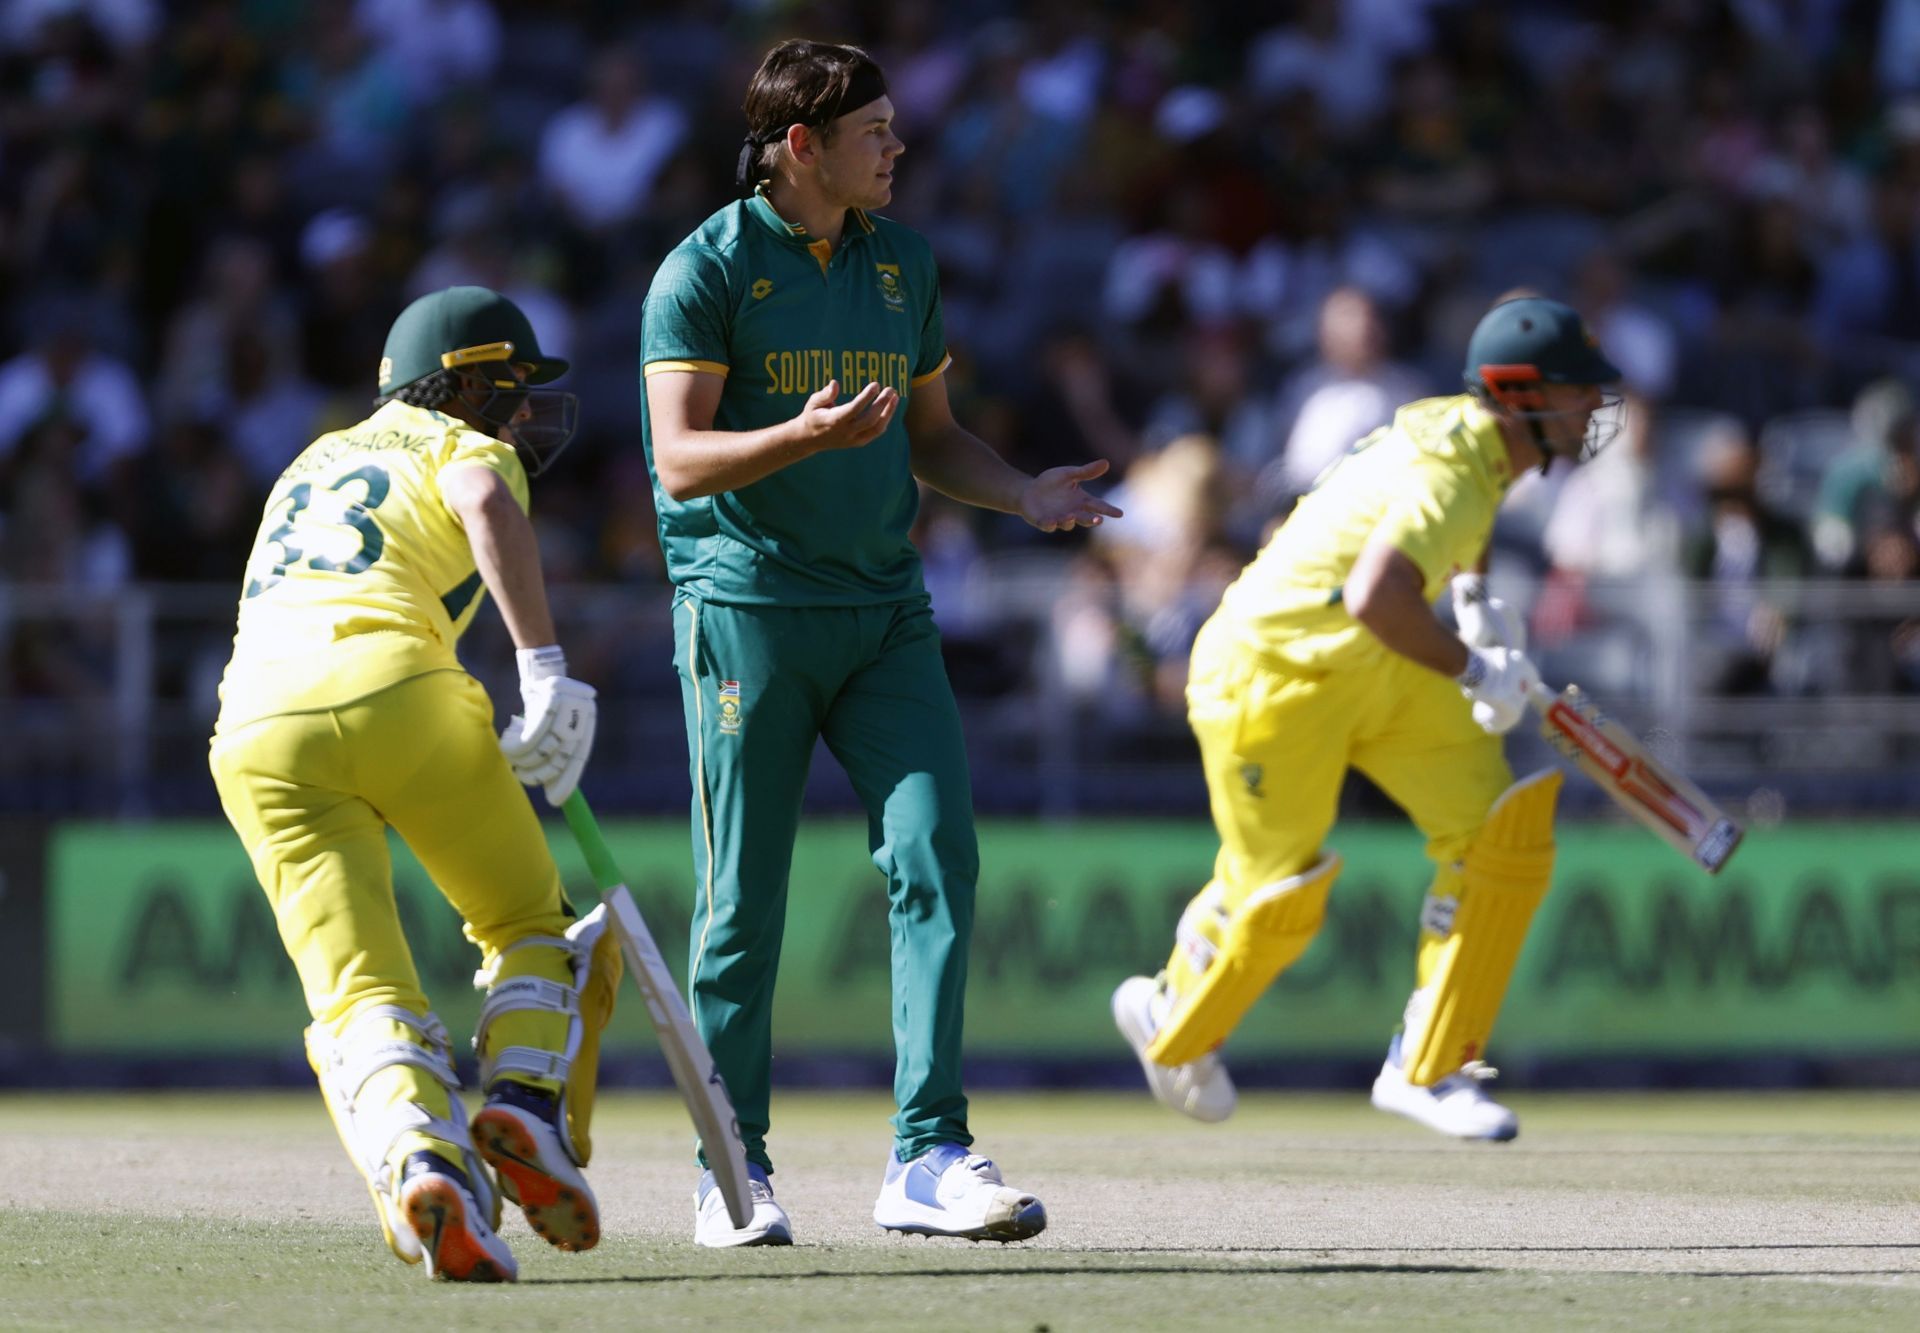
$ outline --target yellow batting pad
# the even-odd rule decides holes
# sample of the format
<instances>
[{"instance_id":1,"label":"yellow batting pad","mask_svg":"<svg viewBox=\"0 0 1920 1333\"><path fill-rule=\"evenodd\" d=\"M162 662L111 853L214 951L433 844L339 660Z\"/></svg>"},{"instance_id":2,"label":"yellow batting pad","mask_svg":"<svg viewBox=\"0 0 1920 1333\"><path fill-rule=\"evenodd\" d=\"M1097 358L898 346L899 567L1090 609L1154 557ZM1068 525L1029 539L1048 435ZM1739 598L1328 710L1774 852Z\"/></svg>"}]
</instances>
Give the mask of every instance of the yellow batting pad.
<instances>
[{"instance_id":1,"label":"yellow batting pad","mask_svg":"<svg viewBox=\"0 0 1920 1333\"><path fill-rule=\"evenodd\" d=\"M1235 907L1227 905L1225 888L1217 879L1197 896L1180 919L1176 948L1167 968L1168 1017L1145 1054L1158 1064L1173 1066L1189 1063L1217 1047L1282 970L1302 954L1322 923L1328 892L1342 865L1339 857L1329 851L1309 871L1256 889Z\"/></svg>"},{"instance_id":2,"label":"yellow batting pad","mask_svg":"<svg viewBox=\"0 0 1920 1333\"><path fill-rule=\"evenodd\" d=\"M1548 888L1555 853L1552 824L1562 774L1548 769L1513 784L1494 804L1457 869L1442 867L1423 913L1419 987L1409 1001L1401 1046L1403 1067L1410 1082L1428 1087L1482 1056L1531 921Z\"/></svg>"},{"instance_id":3,"label":"yellow batting pad","mask_svg":"<svg viewBox=\"0 0 1920 1333\"><path fill-rule=\"evenodd\" d=\"M597 1085L600 1036L612 1017L623 966L617 935L611 929L601 931L590 950L587 976L581 988L579 1005L582 1028L579 1047L568 1073L566 1099L568 1137L579 1166L587 1166L591 1155L590 1127Z\"/></svg>"},{"instance_id":4,"label":"yellow batting pad","mask_svg":"<svg viewBox=\"0 0 1920 1333\"><path fill-rule=\"evenodd\" d=\"M559 1095L561 1143L574 1164L585 1167L591 1152L589 1133L597 1081L600 1033L610 1019L622 967L617 941L607 927L605 909L600 907L569 925L564 936L527 935L502 949L475 978L487 991L474 1041L481 1063L481 1083L489 1089L502 1077Z\"/></svg>"}]
</instances>

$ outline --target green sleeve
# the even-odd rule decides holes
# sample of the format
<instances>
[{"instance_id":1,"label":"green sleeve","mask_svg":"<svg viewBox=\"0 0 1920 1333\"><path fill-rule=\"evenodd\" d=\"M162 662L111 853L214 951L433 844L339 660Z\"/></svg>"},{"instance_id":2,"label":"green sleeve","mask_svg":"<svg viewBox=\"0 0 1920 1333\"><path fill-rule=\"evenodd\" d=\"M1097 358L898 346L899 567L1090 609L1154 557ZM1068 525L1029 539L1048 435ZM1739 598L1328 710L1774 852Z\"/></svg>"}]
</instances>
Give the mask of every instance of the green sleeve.
<instances>
[{"instance_id":1,"label":"green sleeve","mask_svg":"<svg viewBox=\"0 0 1920 1333\"><path fill-rule=\"evenodd\" d=\"M687 362L724 372L731 367L729 339L733 310L725 261L719 252L705 245L682 244L667 256L653 278L642 313L642 368L658 362Z\"/></svg>"},{"instance_id":2,"label":"green sleeve","mask_svg":"<svg viewBox=\"0 0 1920 1333\"><path fill-rule=\"evenodd\" d=\"M947 351L944 335L944 324L937 265L929 254L926 265L926 289L930 292L912 375L915 381L924 380L940 370L947 362Z\"/></svg>"}]
</instances>

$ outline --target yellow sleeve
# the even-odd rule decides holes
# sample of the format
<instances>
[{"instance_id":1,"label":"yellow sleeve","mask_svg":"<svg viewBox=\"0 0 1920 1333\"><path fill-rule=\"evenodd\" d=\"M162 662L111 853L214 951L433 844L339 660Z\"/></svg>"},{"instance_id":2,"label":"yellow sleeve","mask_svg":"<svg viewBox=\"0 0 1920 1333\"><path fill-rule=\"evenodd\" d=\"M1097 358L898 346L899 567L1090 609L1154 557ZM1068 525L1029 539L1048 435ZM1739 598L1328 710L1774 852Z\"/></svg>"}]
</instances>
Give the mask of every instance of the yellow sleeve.
<instances>
[{"instance_id":1,"label":"yellow sleeve","mask_svg":"<svg viewBox=\"0 0 1920 1333\"><path fill-rule=\"evenodd\" d=\"M450 439L451 449L438 470L443 471L458 466L481 466L495 472L505 480L523 512L530 510L530 489L525 469L512 445L474 430L460 430Z\"/></svg>"},{"instance_id":2,"label":"yellow sleeve","mask_svg":"<svg viewBox=\"0 0 1920 1333\"><path fill-rule=\"evenodd\" d=\"M1373 535L1384 538L1419 567L1430 595L1458 569L1471 568L1479 558L1493 519L1492 498L1461 469L1429 456L1418 456L1402 475L1401 492L1389 505Z\"/></svg>"}]
</instances>

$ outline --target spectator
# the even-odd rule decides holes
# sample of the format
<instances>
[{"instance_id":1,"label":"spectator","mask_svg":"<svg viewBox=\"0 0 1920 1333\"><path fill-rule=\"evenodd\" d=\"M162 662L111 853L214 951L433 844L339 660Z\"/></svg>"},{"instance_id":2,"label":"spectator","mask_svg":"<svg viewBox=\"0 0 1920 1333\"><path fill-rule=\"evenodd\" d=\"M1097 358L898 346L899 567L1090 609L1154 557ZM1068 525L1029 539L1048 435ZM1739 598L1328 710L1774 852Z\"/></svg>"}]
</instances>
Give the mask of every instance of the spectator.
<instances>
[{"instance_id":1,"label":"spectator","mask_svg":"<svg viewBox=\"0 0 1920 1333\"><path fill-rule=\"evenodd\" d=\"M1901 517L1913 515L1920 498L1920 419L1913 394L1900 379L1883 379L1866 386L1855 399L1850 420L1854 443L1834 459L1821 481L1812 521L1812 544L1821 566L1832 572L1864 574L1867 549L1866 533L1870 526L1898 526Z\"/></svg>"},{"instance_id":2,"label":"spectator","mask_svg":"<svg viewBox=\"0 0 1920 1333\"><path fill-rule=\"evenodd\" d=\"M359 29L378 46L389 65L400 71L412 101L419 105L430 104L450 89L482 83L492 73L498 59L501 36L499 20L489 0L358 0L353 13Z\"/></svg>"},{"instance_id":3,"label":"spectator","mask_svg":"<svg viewBox=\"0 0 1920 1333\"><path fill-rule=\"evenodd\" d=\"M312 143L302 173L307 192L321 198L342 188L377 183L392 165L403 140L410 105L403 72L361 29L352 10L341 4L316 6L307 40L285 65L284 93L301 118ZM355 199L366 200L369 192L362 187Z\"/></svg>"},{"instance_id":4,"label":"spectator","mask_svg":"<svg viewBox=\"0 0 1920 1333\"><path fill-rule=\"evenodd\" d=\"M1256 98L1275 100L1298 88L1310 91L1335 132L1350 139L1386 108L1391 62L1424 46L1429 38L1423 14L1426 4L1342 3L1338 0L1309 0L1297 22L1277 26L1256 39L1248 56L1247 83Z\"/></svg>"},{"instance_id":5,"label":"spectator","mask_svg":"<svg viewBox=\"0 0 1920 1333\"><path fill-rule=\"evenodd\" d=\"M685 137L688 127L686 115L675 102L649 94L645 69L636 52L616 46L598 55L589 73L589 97L555 114L541 140L538 170L543 183L557 195L576 225L596 233L629 221L645 208L654 183Z\"/></svg>"},{"instance_id":6,"label":"spectator","mask_svg":"<svg viewBox=\"0 0 1920 1333\"><path fill-rule=\"evenodd\" d=\"M1574 287L1576 307L1587 313L1587 320L1607 357L1622 370L1624 386L1642 399L1659 402L1671 394L1678 371L1679 348L1672 326L1659 314L1632 299L1628 289L1630 274L1618 254L1604 246L1589 253L1580 266Z\"/></svg>"},{"instance_id":7,"label":"spectator","mask_svg":"<svg viewBox=\"0 0 1920 1333\"><path fill-rule=\"evenodd\" d=\"M298 320L290 302L276 286L273 254L264 241L234 235L210 246L194 296L176 312L165 338L155 390L156 408L162 419L175 420L195 412L209 412L232 392L227 381L231 343L239 336L256 345L274 374L286 374L298 358Z\"/></svg>"},{"instance_id":8,"label":"spectator","mask_svg":"<svg viewBox=\"0 0 1920 1333\"><path fill-rule=\"evenodd\" d=\"M1256 391L1251 350L1238 326L1222 325L1197 331L1186 340L1182 378L1153 405L1141 434L1144 447L1151 452L1182 436L1205 435L1217 439L1226 469L1239 486L1249 484L1276 453L1277 435L1270 398Z\"/></svg>"},{"instance_id":9,"label":"spectator","mask_svg":"<svg viewBox=\"0 0 1920 1333\"><path fill-rule=\"evenodd\" d=\"M307 278L301 327L304 374L327 392L346 400L337 413L343 426L356 419L374 385L368 368L377 365L400 293L382 289L373 254L373 230L364 218L348 210L336 208L314 217L301 234L300 251Z\"/></svg>"},{"instance_id":10,"label":"spectator","mask_svg":"<svg viewBox=\"0 0 1920 1333\"><path fill-rule=\"evenodd\" d=\"M172 446L183 457L190 456L197 465L204 461L233 459L243 479L242 512L250 524L264 494L290 461L325 427L327 398L316 386L299 376L291 361L276 361L267 345L239 330L224 343L225 363L222 379L199 399L194 420L217 433L224 427L225 439L208 440L190 433L176 434Z\"/></svg>"},{"instance_id":11,"label":"spectator","mask_svg":"<svg viewBox=\"0 0 1920 1333\"><path fill-rule=\"evenodd\" d=\"M1798 524L1764 506L1757 494L1758 451L1744 434L1728 432L1709 440L1700 461L1700 476L1707 503L1705 520L1688 534L1682 550L1681 569L1688 577L1706 583L1708 633L1695 646L1692 663L1701 687L1714 694L1737 695L1771 692L1775 665L1788 628L1791 606L1786 593L1768 585L1774 581L1804 579L1812 570L1811 552Z\"/></svg>"},{"instance_id":12,"label":"spectator","mask_svg":"<svg viewBox=\"0 0 1920 1333\"><path fill-rule=\"evenodd\" d=\"M1276 414L1279 429L1285 432L1285 445L1276 465L1262 477L1260 488L1263 496L1297 495L1309 490L1320 473L1359 439L1390 422L1397 407L1424 395L1428 387L1415 371L1389 359L1389 333L1377 302L1359 287L1344 286L1329 294L1320 309L1317 361L1295 372L1281 389Z\"/></svg>"},{"instance_id":13,"label":"spectator","mask_svg":"<svg viewBox=\"0 0 1920 1333\"><path fill-rule=\"evenodd\" d=\"M147 445L150 422L141 387L129 365L98 350L88 329L84 312L70 307L55 311L36 348L0 365L0 463L12 455L29 431L56 417L70 421L77 436L70 450L60 450L77 481L89 488L106 487L114 474Z\"/></svg>"}]
</instances>

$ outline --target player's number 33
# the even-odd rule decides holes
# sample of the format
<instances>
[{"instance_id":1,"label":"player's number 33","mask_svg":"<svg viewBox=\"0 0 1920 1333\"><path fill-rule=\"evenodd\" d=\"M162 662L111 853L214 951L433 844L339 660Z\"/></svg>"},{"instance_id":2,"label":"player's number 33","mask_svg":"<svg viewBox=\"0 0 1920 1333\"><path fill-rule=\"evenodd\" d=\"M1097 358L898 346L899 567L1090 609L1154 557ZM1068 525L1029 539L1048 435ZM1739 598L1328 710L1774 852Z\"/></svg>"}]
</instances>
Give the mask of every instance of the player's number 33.
<instances>
[{"instance_id":1,"label":"player's number 33","mask_svg":"<svg viewBox=\"0 0 1920 1333\"><path fill-rule=\"evenodd\" d=\"M256 557L255 566L266 559L266 547L278 545L280 553L265 576L249 580L242 596L255 597L282 581L287 571L304 560L311 569L357 575L379 559L384 547L384 536L370 513L386 499L391 481L385 469L369 464L342 475L324 489L342 496L338 521L358 532L360 543L356 551L342 561L318 554L307 556L302 529L319 523L308 511L313 497L313 483L301 482L288 491L288 509L281 523L263 535ZM364 485L364 491L357 500L347 493L356 483Z\"/></svg>"}]
</instances>

